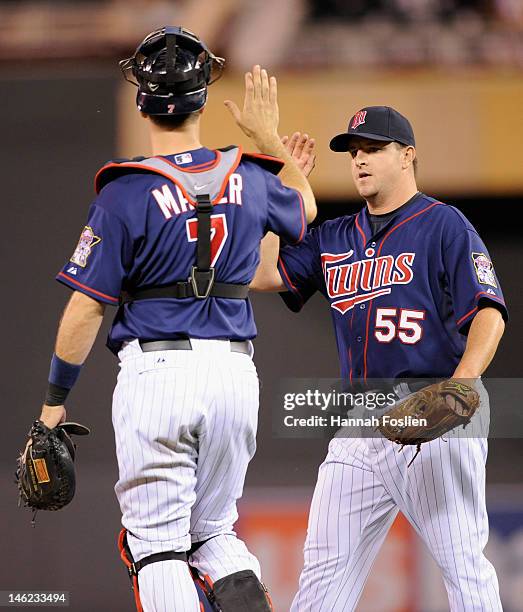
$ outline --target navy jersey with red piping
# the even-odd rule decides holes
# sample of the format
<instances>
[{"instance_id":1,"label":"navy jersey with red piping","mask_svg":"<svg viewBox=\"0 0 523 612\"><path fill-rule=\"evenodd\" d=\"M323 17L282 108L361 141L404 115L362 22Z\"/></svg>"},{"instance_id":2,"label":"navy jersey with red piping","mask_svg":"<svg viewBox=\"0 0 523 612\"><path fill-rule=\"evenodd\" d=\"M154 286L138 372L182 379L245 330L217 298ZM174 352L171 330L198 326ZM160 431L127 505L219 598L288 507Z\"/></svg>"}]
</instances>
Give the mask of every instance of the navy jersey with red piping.
<instances>
[{"instance_id":1,"label":"navy jersey with red piping","mask_svg":"<svg viewBox=\"0 0 523 612\"><path fill-rule=\"evenodd\" d=\"M282 246L278 267L288 292L280 294L290 309L298 312L315 291L320 291L329 302L336 338L342 377L351 379L421 377L447 377L452 375L464 352L468 328L479 307L486 305L498 308L506 321L507 312L502 292L486 247L470 222L456 209L420 193L400 210L392 220L373 236L366 207L357 214L328 221L309 231L299 246Z\"/></svg>"},{"instance_id":2,"label":"navy jersey with red piping","mask_svg":"<svg viewBox=\"0 0 523 612\"><path fill-rule=\"evenodd\" d=\"M112 178L101 190L90 208L87 221L73 254L57 276L57 280L101 302L118 305L121 291L142 286L161 285L187 280L192 266L196 264L196 244L197 226L195 209L175 183L164 176L147 172L136 173L132 171L127 174ZM226 178L224 190L215 201L212 216L211 255L217 281L247 285L252 279L259 261L259 243L266 231L274 231L289 243L298 243L305 235L306 225L302 199L298 192L283 186L279 178L262 167L259 163L274 163L269 159L257 161L245 155ZM249 300L210 297L204 301L195 298L175 299L152 299L137 301L119 308L109 334L108 345L115 353L124 341L136 338L148 340L186 337L242 340L253 338L257 333ZM200 173L214 167L220 156L219 152L203 148L163 158L185 172Z\"/></svg>"}]
</instances>

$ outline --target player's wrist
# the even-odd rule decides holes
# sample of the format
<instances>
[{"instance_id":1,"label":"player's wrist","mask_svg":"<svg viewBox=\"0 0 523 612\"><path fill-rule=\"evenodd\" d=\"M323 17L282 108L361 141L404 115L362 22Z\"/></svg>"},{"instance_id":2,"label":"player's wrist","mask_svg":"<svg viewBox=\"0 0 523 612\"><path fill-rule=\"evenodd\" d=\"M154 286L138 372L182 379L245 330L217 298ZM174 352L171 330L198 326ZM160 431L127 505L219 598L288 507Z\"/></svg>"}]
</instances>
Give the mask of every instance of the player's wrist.
<instances>
[{"instance_id":1,"label":"player's wrist","mask_svg":"<svg viewBox=\"0 0 523 612\"><path fill-rule=\"evenodd\" d=\"M285 151L285 147L282 145L281 140L277 132L275 131L262 134L254 134L253 139L256 145L262 153L280 158Z\"/></svg>"},{"instance_id":2,"label":"player's wrist","mask_svg":"<svg viewBox=\"0 0 523 612\"><path fill-rule=\"evenodd\" d=\"M468 368L462 368L458 367L455 371L452 377L453 379L466 380L473 380L477 379L481 376L480 372L474 369Z\"/></svg>"},{"instance_id":3,"label":"player's wrist","mask_svg":"<svg viewBox=\"0 0 523 612\"><path fill-rule=\"evenodd\" d=\"M48 386L44 402L44 405L51 407L59 406L63 405L70 391L78 378L82 366L78 364L73 364L62 359L54 353L51 360L48 382Z\"/></svg>"},{"instance_id":4,"label":"player's wrist","mask_svg":"<svg viewBox=\"0 0 523 612\"><path fill-rule=\"evenodd\" d=\"M53 407L64 405L65 402L70 391L70 388L65 388L54 384L49 382L46 392L44 402L44 406L52 408Z\"/></svg>"}]
</instances>

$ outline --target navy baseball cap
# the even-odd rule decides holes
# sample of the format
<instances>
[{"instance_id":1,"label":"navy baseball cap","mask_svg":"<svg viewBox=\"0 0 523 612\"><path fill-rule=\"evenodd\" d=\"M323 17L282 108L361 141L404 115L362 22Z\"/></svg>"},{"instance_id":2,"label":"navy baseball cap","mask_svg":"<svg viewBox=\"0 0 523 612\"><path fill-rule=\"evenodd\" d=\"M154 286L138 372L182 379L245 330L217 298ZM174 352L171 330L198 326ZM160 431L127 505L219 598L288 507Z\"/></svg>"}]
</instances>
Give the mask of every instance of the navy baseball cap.
<instances>
[{"instance_id":1,"label":"navy baseball cap","mask_svg":"<svg viewBox=\"0 0 523 612\"><path fill-rule=\"evenodd\" d=\"M350 119L347 131L336 136L330 141L330 149L336 152L345 152L349 150L349 144L352 137L356 136L367 139L385 142L398 142L405 145L415 146L415 140L413 130L409 121L395 109L385 106L370 106L360 110Z\"/></svg>"}]
</instances>

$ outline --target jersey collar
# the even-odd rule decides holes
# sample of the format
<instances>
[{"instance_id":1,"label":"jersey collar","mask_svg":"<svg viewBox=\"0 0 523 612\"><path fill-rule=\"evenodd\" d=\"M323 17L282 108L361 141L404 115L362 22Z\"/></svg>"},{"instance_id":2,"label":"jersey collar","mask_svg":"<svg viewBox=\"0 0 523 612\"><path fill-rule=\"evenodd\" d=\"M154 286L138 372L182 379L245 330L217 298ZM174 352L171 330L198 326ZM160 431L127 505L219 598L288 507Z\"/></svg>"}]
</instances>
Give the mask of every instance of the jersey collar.
<instances>
[{"instance_id":1,"label":"jersey collar","mask_svg":"<svg viewBox=\"0 0 523 612\"><path fill-rule=\"evenodd\" d=\"M376 241L397 224L400 223L412 215L417 213L425 207L427 203L427 196L421 192L417 192L414 196L397 210L397 214L392 217L375 235L372 235L372 226L369 219L368 207L366 206L356 215L356 225L361 236L364 240L366 245L370 241Z\"/></svg>"},{"instance_id":2,"label":"jersey collar","mask_svg":"<svg viewBox=\"0 0 523 612\"><path fill-rule=\"evenodd\" d=\"M221 155L219 151L212 150L202 147L198 149L186 151L181 153L168 155L159 157L163 159L181 171L190 172L200 172L209 170L216 166L220 159Z\"/></svg>"}]
</instances>

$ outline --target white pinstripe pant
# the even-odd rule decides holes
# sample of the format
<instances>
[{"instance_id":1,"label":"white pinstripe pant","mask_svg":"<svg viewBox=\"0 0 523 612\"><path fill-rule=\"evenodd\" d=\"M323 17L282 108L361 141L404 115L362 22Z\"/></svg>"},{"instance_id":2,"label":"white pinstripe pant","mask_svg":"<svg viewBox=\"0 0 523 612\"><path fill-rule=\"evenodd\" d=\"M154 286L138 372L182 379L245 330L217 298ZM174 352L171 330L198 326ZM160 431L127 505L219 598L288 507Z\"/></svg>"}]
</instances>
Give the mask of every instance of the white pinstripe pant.
<instances>
[{"instance_id":1,"label":"white pinstripe pant","mask_svg":"<svg viewBox=\"0 0 523 612\"><path fill-rule=\"evenodd\" d=\"M485 502L485 467L488 442L483 438L450 437L446 440L438 439L423 445L421 452L408 469L407 465L415 451L415 447L407 447L399 454L397 445L382 438L334 438L330 443L327 457L320 469L311 507L304 553L305 564L300 578L299 589L291 608L291 612L348 612L355 609L375 558L397 513L400 509L425 543L442 572L452 611L496 612L502 610L496 573L492 565L482 553L488 538L488 521Z\"/></svg>"},{"instance_id":2,"label":"white pinstripe pant","mask_svg":"<svg viewBox=\"0 0 523 612\"><path fill-rule=\"evenodd\" d=\"M128 542L135 561L157 552L189 550L192 542L210 539L191 559L191 563L214 581L228 574L244 569L251 569L260 577L259 563L235 534L232 526L238 518L236 504L242 493L247 466L255 451L259 393L257 372L250 356L230 351L230 342L215 340L191 340L193 351L174 350L143 353L135 340L120 352L120 372L113 398L113 420L120 477L115 489L122 513L122 523L128 531ZM186 564L180 561L165 561L151 564L142 569L139 575L140 594L144 612L199 612L197 595Z\"/></svg>"}]
</instances>

